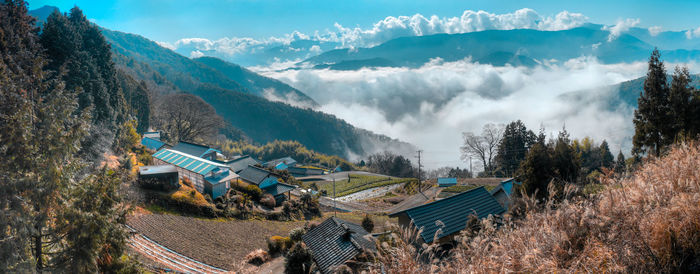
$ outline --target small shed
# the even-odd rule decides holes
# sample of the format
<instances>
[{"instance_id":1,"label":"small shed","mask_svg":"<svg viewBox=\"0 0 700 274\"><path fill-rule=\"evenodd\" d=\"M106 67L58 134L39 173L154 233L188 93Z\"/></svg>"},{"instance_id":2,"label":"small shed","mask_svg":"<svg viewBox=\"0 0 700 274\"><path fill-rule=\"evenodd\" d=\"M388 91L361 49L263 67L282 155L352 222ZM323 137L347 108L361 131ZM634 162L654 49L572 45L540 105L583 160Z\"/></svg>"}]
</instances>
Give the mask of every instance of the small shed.
<instances>
[{"instance_id":1,"label":"small shed","mask_svg":"<svg viewBox=\"0 0 700 274\"><path fill-rule=\"evenodd\" d=\"M152 189L165 190L178 189L180 185L179 184L179 180L178 171L176 167L172 165L154 165L150 166L145 166L139 167L139 182L142 187Z\"/></svg>"},{"instance_id":2,"label":"small shed","mask_svg":"<svg viewBox=\"0 0 700 274\"><path fill-rule=\"evenodd\" d=\"M447 187L457 185L457 178L438 178L437 181L439 187Z\"/></svg>"}]
</instances>

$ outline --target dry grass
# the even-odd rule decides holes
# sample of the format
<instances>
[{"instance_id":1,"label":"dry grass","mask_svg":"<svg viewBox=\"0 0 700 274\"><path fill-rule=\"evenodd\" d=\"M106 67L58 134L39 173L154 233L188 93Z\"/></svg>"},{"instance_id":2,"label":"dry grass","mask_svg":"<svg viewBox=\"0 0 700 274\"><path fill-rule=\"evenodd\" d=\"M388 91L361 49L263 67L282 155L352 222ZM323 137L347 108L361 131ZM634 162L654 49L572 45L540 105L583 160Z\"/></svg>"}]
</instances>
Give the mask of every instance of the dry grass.
<instances>
[{"instance_id":1,"label":"dry grass","mask_svg":"<svg viewBox=\"0 0 700 274\"><path fill-rule=\"evenodd\" d=\"M181 184L180 188L171 194L170 195L172 199L182 202L187 203L198 206L208 206L209 204L202 194L197 191L193 188L184 184Z\"/></svg>"},{"instance_id":2,"label":"dry grass","mask_svg":"<svg viewBox=\"0 0 700 274\"><path fill-rule=\"evenodd\" d=\"M504 223L498 230L489 218L482 221L480 231L463 231L459 245L450 253L449 257L438 261L412 247L410 243L411 232L396 236L397 240L390 245L384 244L377 262L370 271L376 273L382 272L382 265L386 273L451 273L566 272L634 272L677 272L684 273L700 271L700 171L700 147L697 143L677 146L663 159L651 159L630 178L619 179L608 173L602 180L606 188L590 198L570 197L565 190L564 201L541 203L526 197L518 202L518 208L524 209L526 216L516 218L506 215Z\"/></svg>"}]
</instances>

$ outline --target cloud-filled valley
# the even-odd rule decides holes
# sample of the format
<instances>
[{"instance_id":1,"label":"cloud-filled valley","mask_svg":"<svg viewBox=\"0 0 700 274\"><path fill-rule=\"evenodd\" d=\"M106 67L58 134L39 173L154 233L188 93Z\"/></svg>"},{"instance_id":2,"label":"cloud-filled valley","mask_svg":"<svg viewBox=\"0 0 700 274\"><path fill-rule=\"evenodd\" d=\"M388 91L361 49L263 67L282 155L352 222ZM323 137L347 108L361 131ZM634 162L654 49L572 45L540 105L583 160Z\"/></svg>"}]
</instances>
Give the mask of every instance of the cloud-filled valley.
<instances>
[{"instance_id":1,"label":"cloud-filled valley","mask_svg":"<svg viewBox=\"0 0 700 274\"><path fill-rule=\"evenodd\" d=\"M395 68L365 69L354 71L315 70L311 69L261 72L267 76L279 79L304 92L320 104L319 110L333 114L356 126L412 143L424 150L427 168L435 168L441 166L466 166L459 158L459 147L462 143L462 131L480 132L482 126L487 123L501 124L520 119L535 132L543 125L549 135L555 135L564 125L574 138L592 137L599 142L606 138L615 153L619 148L628 153L631 146L631 137L634 132L632 121L633 107L623 104L610 108L607 103L609 97L616 95L611 85L643 76L646 69L646 63L603 64L592 58L581 57L558 64L543 65L532 68L507 66L497 67L472 62L468 59L456 62L443 62L437 59L419 68ZM568 99L564 94L583 90L587 91L582 98Z\"/></svg>"}]
</instances>

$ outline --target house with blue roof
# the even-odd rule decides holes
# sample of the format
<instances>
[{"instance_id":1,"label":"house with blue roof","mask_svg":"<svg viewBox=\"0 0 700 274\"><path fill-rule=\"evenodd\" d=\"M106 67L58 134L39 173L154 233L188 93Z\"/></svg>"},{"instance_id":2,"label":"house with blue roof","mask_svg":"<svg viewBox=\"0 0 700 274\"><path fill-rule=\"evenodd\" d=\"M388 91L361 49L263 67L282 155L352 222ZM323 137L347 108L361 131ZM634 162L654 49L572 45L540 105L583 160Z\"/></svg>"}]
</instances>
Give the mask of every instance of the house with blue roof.
<instances>
[{"instance_id":1,"label":"house with blue roof","mask_svg":"<svg viewBox=\"0 0 700 274\"><path fill-rule=\"evenodd\" d=\"M447 187L457 185L457 178L439 178L437 179L438 187Z\"/></svg>"},{"instance_id":2,"label":"house with blue roof","mask_svg":"<svg viewBox=\"0 0 700 274\"><path fill-rule=\"evenodd\" d=\"M390 214L389 217L397 217L399 225L406 227L414 226L418 229L422 229L419 239L422 243L432 243L436 241L442 243L452 241L455 235L465 228L470 215L474 215L480 219L488 217L490 215L498 215L502 214L506 211L493 196L483 186L443 199Z\"/></svg>"},{"instance_id":3,"label":"house with blue roof","mask_svg":"<svg viewBox=\"0 0 700 274\"><path fill-rule=\"evenodd\" d=\"M226 165L230 167L235 173L239 173L250 165L256 165L260 164L260 161L248 155L242 155L226 161L221 161L215 160L215 162L218 162Z\"/></svg>"},{"instance_id":4,"label":"house with blue roof","mask_svg":"<svg viewBox=\"0 0 700 274\"><path fill-rule=\"evenodd\" d=\"M150 150L156 151L168 145L158 139L153 138L144 136L141 141L141 145L145 147Z\"/></svg>"},{"instance_id":5,"label":"house with blue roof","mask_svg":"<svg viewBox=\"0 0 700 274\"><path fill-rule=\"evenodd\" d=\"M178 172L180 179L186 178L192 182L196 190L204 194L209 194L213 200L225 194L231 186L231 183L238 182L239 176L226 165L185 153L172 149L164 148L153 154L153 160L156 165L165 165L169 164L175 166Z\"/></svg>"},{"instance_id":6,"label":"house with blue roof","mask_svg":"<svg viewBox=\"0 0 700 274\"><path fill-rule=\"evenodd\" d=\"M495 188L490 191L490 192L502 206L506 209L508 209L512 199L512 195L515 187L521 185L522 183L518 181L514 178L510 178L510 179L503 181Z\"/></svg>"}]
</instances>

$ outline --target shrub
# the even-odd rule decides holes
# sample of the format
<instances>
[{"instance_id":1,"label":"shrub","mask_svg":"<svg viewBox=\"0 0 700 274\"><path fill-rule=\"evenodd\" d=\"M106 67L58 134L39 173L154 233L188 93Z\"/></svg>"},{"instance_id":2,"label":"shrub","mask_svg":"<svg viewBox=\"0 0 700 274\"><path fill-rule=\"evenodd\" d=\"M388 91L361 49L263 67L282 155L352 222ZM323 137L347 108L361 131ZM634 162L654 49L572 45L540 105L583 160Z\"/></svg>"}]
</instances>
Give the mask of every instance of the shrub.
<instances>
[{"instance_id":1,"label":"shrub","mask_svg":"<svg viewBox=\"0 0 700 274\"><path fill-rule=\"evenodd\" d=\"M300 243L296 243L288 253L285 260L285 273L311 273L311 267L313 262L311 253L306 247L303 243L299 242Z\"/></svg>"},{"instance_id":2,"label":"shrub","mask_svg":"<svg viewBox=\"0 0 700 274\"><path fill-rule=\"evenodd\" d=\"M302 237L306 232L306 230L304 228L300 227L298 228L296 228L290 231L290 236L289 234L290 239L294 242L298 242L302 241Z\"/></svg>"},{"instance_id":3,"label":"shrub","mask_svg":"<svg viewBox=\"0 0 700 274\"><path fill-rule=\"evenodd\" d=\"M273 236L268 239L267 245L268 243L268 248L269 254L273 255L276 254L283 253L289 249L291 247L292 243L291 239L288 237L277 236Z\"/></svg>"},{"instance_id":4,"label":"shrub","mask_svg":"<svg viewBox=\"0 0 700 274\"><path fill-rule=\"evenodd\" d=\"M276 202L274 197L270 194L265 194L261 200L260 199L260 203L264 206L269 208L272 209L276 206Z\"/></svg>"},{"instance_id":5,"label":"shrub","mask_svg":"<svg viewBox=\"0 0 700 274\"><path fill-rule=\"evenodd\" d=\"M259 266L263 264L269 260L270 259L270 255L265 251L261 249L258 249L246 255L245 259L248 263Z\"/></svg>"},{"instance_id":6,"label":"shrub","mask_svg":"<svg viewBox=\"0 0 700 274\"><path fill-rule=\"evenodd\" d=\"M374 223L373 221L368 214L366 214L362 221L361 225L366 231L371 233L372 232L374 227Z\"/></svg>"},{"instance_id":7,"label":"shrub","mask_svg":"<svg viewBox=\"0 0 700 274\"><path fill-rule=\"evenodd\" d=\"M263 194L262 190L257 186L253 185L248 185L244 187L243 192L249 195L253 201L258 202L259 202Z\"/></svg>"}]
</instances>

